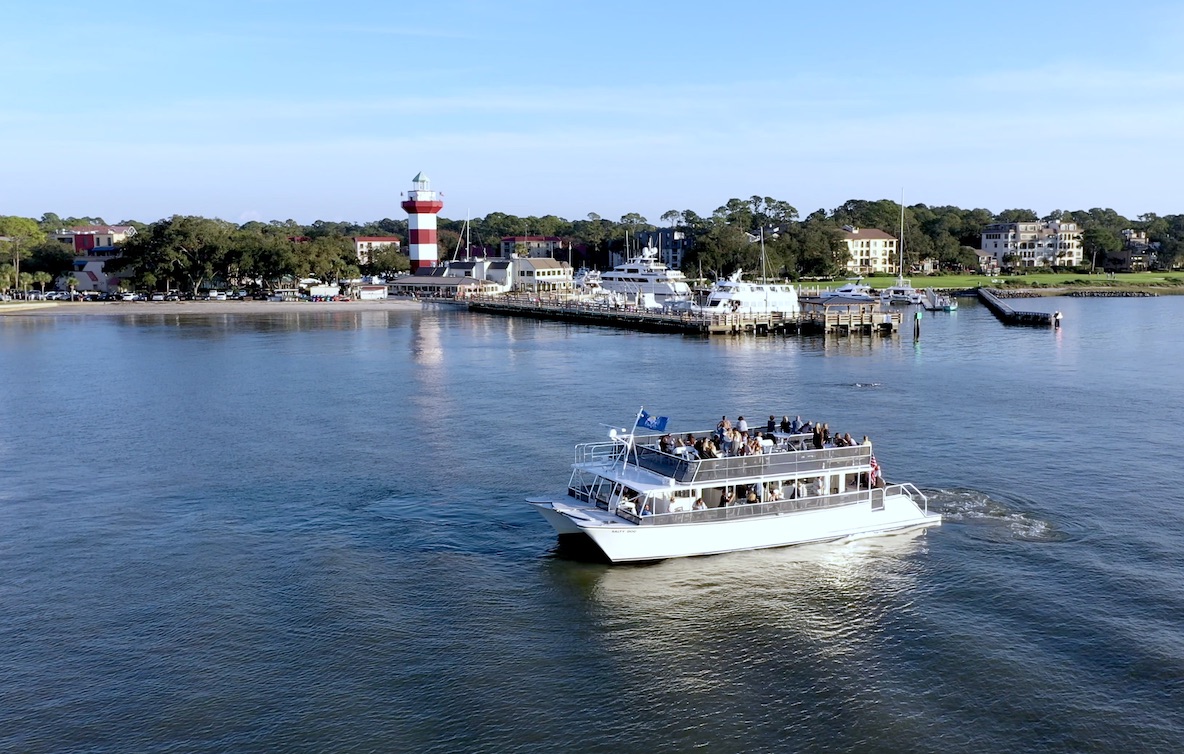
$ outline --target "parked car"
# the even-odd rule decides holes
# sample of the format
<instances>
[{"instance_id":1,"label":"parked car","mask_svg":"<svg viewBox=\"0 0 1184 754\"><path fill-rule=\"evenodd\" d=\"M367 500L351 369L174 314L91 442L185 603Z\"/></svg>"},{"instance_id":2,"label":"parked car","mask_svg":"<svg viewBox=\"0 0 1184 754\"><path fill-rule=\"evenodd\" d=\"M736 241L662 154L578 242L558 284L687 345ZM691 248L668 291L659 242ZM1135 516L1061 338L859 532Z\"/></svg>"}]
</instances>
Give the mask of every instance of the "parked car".
<instances>
[{"instance_id":1,"label":"parked car","mask_svg":"<svg viewBox=\"0 0 1184 754\"><path fill-rule=\"evenodd\" d=\"M167 301L177 301L181 300L180 295L175 291L171 291L166 293L164 300Z\"/></svg>"},{"instance_id":2,"label":"parked car","mask_svg":"<svg viewBox=\"0 0 1184 754\"><path fill-rule=\"evenodd\" d=\"M152 293L150 297L150 301L164 301L166 293L157 291Z\"/></svg>"}]
</instances>

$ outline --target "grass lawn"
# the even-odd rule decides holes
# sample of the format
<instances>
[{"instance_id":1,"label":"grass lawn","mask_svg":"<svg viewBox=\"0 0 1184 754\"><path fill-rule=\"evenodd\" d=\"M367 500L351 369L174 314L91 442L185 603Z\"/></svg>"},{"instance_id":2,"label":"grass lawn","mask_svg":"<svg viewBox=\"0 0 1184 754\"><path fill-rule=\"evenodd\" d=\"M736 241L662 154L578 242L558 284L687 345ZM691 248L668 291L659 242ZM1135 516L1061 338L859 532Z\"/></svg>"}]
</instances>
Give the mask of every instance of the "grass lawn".
<instances>
[{"instance_id":1,"label":"grass lawn","mask_svg":"<svg viewBox=\"0 0 1184 754\"><path fill-rule=\"evenodd\" d=\"M983 286L997 288L1073 288L1156 289L1162 292L1175 292L1184 293L1184 273L1145 272L1141 273L1119 273L1112 276L1100 273L1092 275L1075 273L1035 273L1020 275L1002 275L993 277L980 275L949 275L915 276L910 279L914 288L963 289ZM894 285L896 278L892 276L865 277L863 282L878 290ZM836 281L822 286L832 288L842 285L846 281Z\"/></svg>"}]
</instances>

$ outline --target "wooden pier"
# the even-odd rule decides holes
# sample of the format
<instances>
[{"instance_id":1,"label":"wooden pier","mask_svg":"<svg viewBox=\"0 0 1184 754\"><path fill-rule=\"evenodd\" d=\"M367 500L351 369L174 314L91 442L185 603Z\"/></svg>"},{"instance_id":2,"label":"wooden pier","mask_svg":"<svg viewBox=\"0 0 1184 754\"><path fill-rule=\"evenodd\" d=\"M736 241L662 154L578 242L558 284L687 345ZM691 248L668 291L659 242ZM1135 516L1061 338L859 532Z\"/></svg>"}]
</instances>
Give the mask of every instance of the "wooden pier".
<instances>
[{"instance_id":1,"label":"wooden pier","mask_svg":"<svg viewBox=\"0 0 1184 754\"><path fill-rule=\"evenodd\" d=\"M847 335L876 333L890 335L898 331L903 317L899 312L873 311L873 306L823 306L805 303L800 315L734 313L714 314L687 312L652 311L636 307L619 307L591 304L570 299L498 296L470 298L466 304L471 311L653 332L668 332L700 335L781 334L822 333Z\"/></svg>"},{"instance_id":2,"label":"wooden pier","mask_svg":"<svg viewBox=\"0 0 1184 754\"><path fill-rule=\"evenodd\" d=\"M1038 312L1016 311L1006 304L998 297L997 292L986 288L979 288L977 292L981 301L1005 324L1041 327L1059 327L1061 318L1060 312L1049 313L1045 312Z\"/></svg>"}]
</instances>

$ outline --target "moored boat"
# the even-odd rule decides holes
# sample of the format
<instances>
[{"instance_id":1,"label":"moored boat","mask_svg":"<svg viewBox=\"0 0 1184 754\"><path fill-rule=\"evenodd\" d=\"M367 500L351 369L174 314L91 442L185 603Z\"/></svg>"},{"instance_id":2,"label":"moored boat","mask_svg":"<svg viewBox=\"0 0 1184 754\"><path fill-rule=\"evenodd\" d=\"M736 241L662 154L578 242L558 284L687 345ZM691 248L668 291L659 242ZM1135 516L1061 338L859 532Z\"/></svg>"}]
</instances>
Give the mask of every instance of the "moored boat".
<instances>
[{"instance_id":1,"label":"moored boat","mask_svg":"<svg viewBox=\"0 0 1184 754\"><path fill-rule=\"evenodd\" d=\"M612 562L644 561L766 548L887 533L941 524L941 514L928 511L926 498L914 485L883 483L870 444L814 449L807 434L771 433L759 439L760 453L700 458L692 446L672 447L658 434L636 435L613 431L608 441L577 445L567 492L527 500L548 520L559 535L587 537ZM695 439L711 436L710 432L694 432Z\"/></svg>"},{"instance_id":2,"label":"moored boat","mask_svg":"<svg viewBox=\"0 0 1184 754\"><path fill-rule=\"evenodd\" d=\"M599 281L600 288L610 292L638 298L648 295L659 305L675 301L686 301L691 299L691 289L682 272L671 268L657 259L657 250L647 246L636 256L631 258L626 262L600 274Z\"/></svg>"},{"instance_id":3,"label":"moored boat","mask_svg":"<svg viewBox=\"0 0 1184 754\"><path fill-rule=\"evenodd\" d=\"M956 299L948 294L938 292L932 288L925 289L923 302L924 308L929 311L942 311L951 312L957 310L958 304Z\"/></svg>"}]
</instances>

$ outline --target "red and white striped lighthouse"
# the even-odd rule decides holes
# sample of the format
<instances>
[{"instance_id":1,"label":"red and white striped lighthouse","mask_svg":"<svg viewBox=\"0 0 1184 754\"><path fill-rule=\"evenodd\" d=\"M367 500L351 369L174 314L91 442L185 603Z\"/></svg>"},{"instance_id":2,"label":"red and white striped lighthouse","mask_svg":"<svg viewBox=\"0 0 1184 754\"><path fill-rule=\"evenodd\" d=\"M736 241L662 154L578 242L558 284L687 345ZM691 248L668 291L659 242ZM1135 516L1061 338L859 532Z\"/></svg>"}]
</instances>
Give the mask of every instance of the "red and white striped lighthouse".
<instances>
[{"instance_id":1,"label":"red and white striped lighthouse","mask_svg":"<svg viewBox=\"0 0 1184 754\"><path fill-rule=\"evenodd\" d=\"M436 266L438 260L437 241L437 214L444 206L438 194L430 189L430 179L420 171L413 180L413 189L408 192L407 199L400 205L408 213L410 270L413 274L420 268Z\"/></svg>"}]
</instances>

